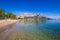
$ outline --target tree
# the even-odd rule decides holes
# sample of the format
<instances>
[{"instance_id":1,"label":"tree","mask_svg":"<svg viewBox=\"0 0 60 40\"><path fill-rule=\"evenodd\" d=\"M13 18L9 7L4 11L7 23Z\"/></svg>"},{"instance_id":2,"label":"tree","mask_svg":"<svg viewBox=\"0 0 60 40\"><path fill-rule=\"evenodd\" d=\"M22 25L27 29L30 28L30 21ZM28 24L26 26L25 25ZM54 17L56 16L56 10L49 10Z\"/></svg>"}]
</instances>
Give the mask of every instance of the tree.
<instances>
[{"instance_id":1,"label":"tree","mask_svg":"<svg viewBox=\"0 0 60 40\"><path fill-rule=\"evenodd\" d=\"M11 19L15 19L16 17L16 15L11 12L9 12L6 14L5 15L5 10L1 8L0 11L0 19L10 18Z\"/></svg>"},{"instance_id":2,"label":"tree","mask_svg":"<svg viewBox=\"0 0 60 40\"><path fill-rule=\"evenodd\" d=\"M4 9L0 9L0 19L4 19L5 17L5 10Z\"/></svg>"},{"instance_id":3,"label":"tree","mask_svg":"<svg viewBox=\"0 0 60 40\"><path fill-rule=\"evenodd\" d=\"M16 18L16 15L11 12L8 12L7 14L7 18L14 19Z\"/></svg>"}]
</instances>

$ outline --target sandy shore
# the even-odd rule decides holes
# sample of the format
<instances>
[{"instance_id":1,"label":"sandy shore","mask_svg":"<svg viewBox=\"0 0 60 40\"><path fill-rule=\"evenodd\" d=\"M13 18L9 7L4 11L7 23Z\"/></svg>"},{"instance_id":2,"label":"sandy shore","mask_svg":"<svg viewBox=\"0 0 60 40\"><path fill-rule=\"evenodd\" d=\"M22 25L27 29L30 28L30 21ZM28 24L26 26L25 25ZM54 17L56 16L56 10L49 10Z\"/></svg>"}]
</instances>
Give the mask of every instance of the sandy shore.
<instances>
[{"instance_id":1,"label":"sandy shore","mask_svg":"<svg viewBox=\"0 0 60 40\"><path fill-rule=\"evenodd\" d=\"M18 20L0 20L0 28L13 23L17 21Z\"/></svg>"}]
</instances>

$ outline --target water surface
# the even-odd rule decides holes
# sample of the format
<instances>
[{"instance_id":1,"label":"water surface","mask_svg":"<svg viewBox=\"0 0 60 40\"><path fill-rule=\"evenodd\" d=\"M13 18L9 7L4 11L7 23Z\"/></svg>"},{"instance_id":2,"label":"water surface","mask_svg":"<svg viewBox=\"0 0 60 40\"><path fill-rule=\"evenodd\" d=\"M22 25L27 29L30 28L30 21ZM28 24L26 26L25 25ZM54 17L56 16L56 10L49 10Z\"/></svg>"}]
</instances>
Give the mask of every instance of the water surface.
<instances>
[{"instance_id":1,"label":"water surface","mask_svg":"<svg viewBox=\"0 0 60 40\"><path fill-rule=\"evenodd\" d=\"M38 21L27 21L21 20L13 24L5 26L4 28L0 29L0 40L60 40L60 20L52 20Z\"/></svg>"}]
</instances>

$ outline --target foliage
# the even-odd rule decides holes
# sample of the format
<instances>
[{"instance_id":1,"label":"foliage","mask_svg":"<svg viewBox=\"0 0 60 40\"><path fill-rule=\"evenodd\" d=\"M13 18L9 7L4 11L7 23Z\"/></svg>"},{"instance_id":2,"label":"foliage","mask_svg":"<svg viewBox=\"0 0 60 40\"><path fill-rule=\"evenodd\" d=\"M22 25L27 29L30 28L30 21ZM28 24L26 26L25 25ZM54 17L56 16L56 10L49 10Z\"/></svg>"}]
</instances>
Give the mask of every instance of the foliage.
<instances>
[{"instance_id":1,"label":"foliage","mask_svg":"<svg viewBox=\"0 0 60 40\"><path fill-rule=\"evenodd\" d=\"M3 18L5 18L5 10L4 9L0 9L0 19Z\"/></svg>"},{"instance_id":2,"label":"foliage","mask_svg":"<svg viewBox=\"0 0 60 40\"><path fill-rule=\"evenodd\" d=\"M16 15L11 12L8 12L7 15L8 18L15 19L16 17Z\"/></svg>"},{"instance_id":3,"label":"foliage","mask_svg":"<svg viewBox=\"0 0 60 40\"><path fill-rule=\"evenodd\" d=\"M9 12L6 14L5 15L5 10L4 9L0 9L0 19L10 18L11 19L15 19L16 17L16 15L11 12Z\"/></svg>"}]
</instances>

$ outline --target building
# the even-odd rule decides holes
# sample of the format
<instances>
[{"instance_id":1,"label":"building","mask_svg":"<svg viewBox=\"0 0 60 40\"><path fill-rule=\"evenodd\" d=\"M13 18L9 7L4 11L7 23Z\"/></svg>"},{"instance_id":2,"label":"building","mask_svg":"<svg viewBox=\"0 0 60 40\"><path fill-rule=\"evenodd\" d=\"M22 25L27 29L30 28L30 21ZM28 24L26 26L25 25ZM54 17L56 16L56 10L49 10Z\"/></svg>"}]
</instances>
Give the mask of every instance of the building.
<instances>
[{"instance_id":1,"label":"building","mask_svg":"<svg viewBox=\"0 0 60 40\"><path fill-rule=\"evenodd\" d=\"M30 20L35 21L39 20L39 18L43 17L39 14L23 14L18 17L21 18L27 21L32 21Z\"/></svg>"}]
</instances>

